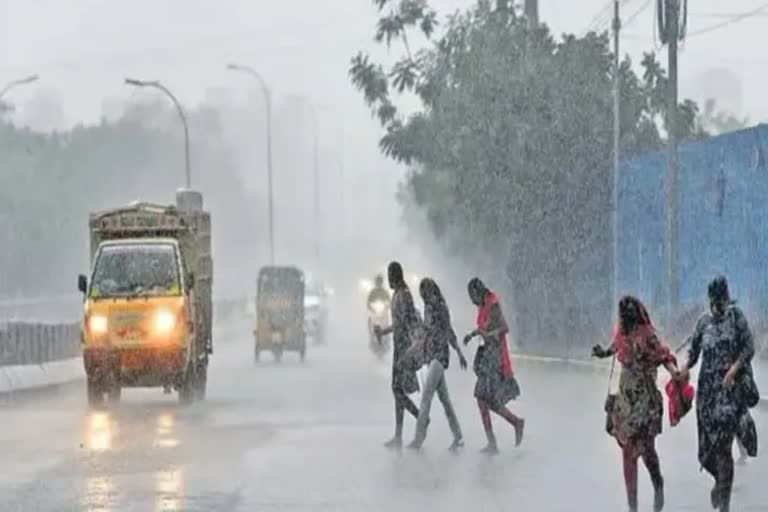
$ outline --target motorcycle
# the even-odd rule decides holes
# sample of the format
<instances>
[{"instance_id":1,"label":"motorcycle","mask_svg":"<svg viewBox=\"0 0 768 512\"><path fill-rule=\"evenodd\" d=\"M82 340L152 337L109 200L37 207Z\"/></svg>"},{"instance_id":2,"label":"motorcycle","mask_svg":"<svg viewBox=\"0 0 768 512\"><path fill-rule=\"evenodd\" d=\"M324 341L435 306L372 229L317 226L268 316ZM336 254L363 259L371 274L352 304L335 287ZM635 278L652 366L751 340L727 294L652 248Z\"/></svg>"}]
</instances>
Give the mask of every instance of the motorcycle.
<instances>
[{"instance_id":1,"label":"motorcycle","mask_svg":"<svg viewBox=\"0 0 768 512\"><path fill-rule=\"evenodd\" d=\"M389 302L379 301L374 301L368 304L368 318L369 346L373 353L381 360L389 351L391 346L391 335L382 336L379 340L376 334L376 328L382 329L387 328L391 322L391 307Z\"/></svg>"}]
</instances>

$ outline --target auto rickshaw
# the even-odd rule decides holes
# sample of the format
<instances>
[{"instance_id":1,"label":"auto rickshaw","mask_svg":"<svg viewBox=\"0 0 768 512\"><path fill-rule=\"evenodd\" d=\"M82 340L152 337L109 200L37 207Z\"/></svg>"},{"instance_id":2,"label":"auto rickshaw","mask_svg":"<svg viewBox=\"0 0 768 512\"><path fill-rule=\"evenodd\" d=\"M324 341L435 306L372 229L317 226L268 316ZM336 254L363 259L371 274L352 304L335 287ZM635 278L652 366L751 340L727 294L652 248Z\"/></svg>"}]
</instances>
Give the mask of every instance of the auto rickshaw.
<instances>
[{"instance_id":1,"label":"auto rickshaw","mask_svg":"<svg viewBox=\"0 0 768 512\"><path fill-rule=\"evenodd\" d=\"M305 360L306 350L306 339L304 317L304 305L305 285L303 272L295 267L271 267L263 267L259 272L256 305L257 319L255 332L254 359L258 363L262 351L271 351L276 361L280 362L285 351L298 351L301 360Z\"/></svg>"}]
</instances>

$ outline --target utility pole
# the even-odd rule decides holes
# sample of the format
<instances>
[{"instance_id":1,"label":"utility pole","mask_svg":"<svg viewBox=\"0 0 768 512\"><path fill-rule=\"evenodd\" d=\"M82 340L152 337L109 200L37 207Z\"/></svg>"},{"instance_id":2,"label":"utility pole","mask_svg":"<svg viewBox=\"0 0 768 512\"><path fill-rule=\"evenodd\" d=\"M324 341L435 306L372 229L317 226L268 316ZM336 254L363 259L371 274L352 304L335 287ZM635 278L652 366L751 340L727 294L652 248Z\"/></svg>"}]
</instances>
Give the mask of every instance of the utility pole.
<instances>
[{"instance_id":1,"label":"utility pole","mask_svg":"<svg viewBox=\"0 0 768 512\"><path fill-rule=\"evenodd\" d=\"M320 239L321 235L320 231L321 227L320 217L319 168L319 125L317 113L317 109L309 100L305 100L306 106L310 115L310 119L313 133L313 148L312 152L313 166L313 206L314 228L314 250L316 265L319 266L320 254Z\"/></svg>"},{"instance_id":2,"label":"utility pole","mask_svg":"<svg viewBox=\"0 0 768 512\"><path fill-rule=\"evenodd\" d=\"M525 0L524 5L524 15L528 21L531 28L537 27L539 23L539 17L538 0Z\"/></svg>"},{"instance_id":3,"label":"utility pole","mask_svg":"<svg viewBox=\"0 0 768 512\"><path fill-rule=\"evenodd\" d=\"M618 220L619 210L619 184L620 162L620 93L621 89L620 76L620 35L621 25L619 0L614 0L614 16L612 25L614 40L613 96L614 123L613 128L613 191L612 204L613 210L612 214L613 232L613 281L612 285L613 291L612 295L614 307L618 306L618 296L619 242L619 224Z\"/></svg>"},{"instance_id":4,"label":"utility pole","mask_svg":"<svg viewBox=\"0 0 768 512\"><path fill-rule=\"evenodd\" d=\"M345 192L346 186L344 158L345 158L345 146L344 142L345 132L343 117L342 116L341 127L341 133L339 149L339 178L340 200L340 223L342 234L342 236L346 236L346 219L345 215L346 211L346 202Z\"/></svg>"},{"instance_id":5,"label":"utility pole","mask_svg":"<svg viewBox=\"0 0 768 512\"><path fill-rule=\"evenodd\" d=\"M314 119L313 156L313 204L315 228L315 247L314 245L316 264L319 265L320 253L320 239L321 235L320 228L320 205L319 182L319 162L318 127L316 115L315 114Z\"/></svg>"},{"instance_id":6,"label":"utility pole","mask_svg":"<svg viewBox=\"0 0 768 512\"><path fill-rule=\"evenodd\" d=\"M668 73L669 77L667 95L667 111L666 122L668 135L667 156L666 203L666 240L668 305L668 323L674 317L678 296L677 267L677 241L678 237L677 214L677 180L678 170L677 137L678 133L677 124L678 89L678 42L680 34L680 0L664 0L664 5L661 32L664 41L668 46Z\"/></svg>"}]
</instances>

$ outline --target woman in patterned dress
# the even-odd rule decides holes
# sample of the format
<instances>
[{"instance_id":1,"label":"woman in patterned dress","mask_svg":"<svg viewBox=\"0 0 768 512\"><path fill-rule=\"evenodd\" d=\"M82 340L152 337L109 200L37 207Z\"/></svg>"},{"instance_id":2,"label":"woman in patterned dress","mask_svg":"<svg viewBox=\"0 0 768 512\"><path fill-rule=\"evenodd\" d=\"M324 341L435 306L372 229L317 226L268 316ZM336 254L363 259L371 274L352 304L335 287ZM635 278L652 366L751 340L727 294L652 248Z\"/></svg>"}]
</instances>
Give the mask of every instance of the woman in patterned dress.
<instances>
[{"instance_id":1,"label":"woman in patterned dress","mask_svg":"<svg viewBox=\"0 0 768 512\"><path fill-rule=\"evenodd\" d=\"M673 375L677 375L676 360L670 349L660 342L644 305L636 297L626 296L619 301L619 321L612 343L607 349L598 345L593 348L593 356L603 358L615 356L621 365L619 389L612 411L609 411L612 427L611 435L615 437L622 450L624 475L629 508L631 512L637 511L638 504L637 487L637 467L639 458L643 459L654 487L654 511L662 511L664 504L664 484L658 455L655 446L655 437L662 432L663 398L656 384L658 367L663 366Z\"/></svg>"},{"instance_id":2,"label":"woman in patterned dress","mask_svg":"<svg viewBox=\"0 0 768 512\"><path fill-rule=\"evenodd\" d=\"M478 350L474 365L477 380L474 392L487 438L488 444L482 451L493 456L499 452L491 421L490 412L494 412L503 418L514 427L516 435L516 447L522 443L525 420L517 416L508 409L506 404L519 396L520 391L512 369L507 339L508 327L497 297L476 277L469 282L468 291L471 301L478 307L477 328L463 339L466 346L476 335L482 337L484 343Z\"/></svg>"},{"instance_id":3,"label":"woman in patterned dress","mask_svg":"<svg viewBox=\"0 0 768 512\"><path fill-rule=\"evenodd\" d=\"M709 284L708 291L711 310L700 318L693 335L687 363L680 373L680 378L687 378L690 370L701 359L702 363L699 373L696 404L698 435L698 459L704 469L714 477L715 483L711 493L712 507L723 512L729 511L734 472L733 443L739 429L740 420L748 415L748 408L742 386L735 385L744 372L751 371L751 360L754 354L754 341L746 318L741 310L735 306L731 300L726 279L720 275Z\"/></svg>"}]
</instances>

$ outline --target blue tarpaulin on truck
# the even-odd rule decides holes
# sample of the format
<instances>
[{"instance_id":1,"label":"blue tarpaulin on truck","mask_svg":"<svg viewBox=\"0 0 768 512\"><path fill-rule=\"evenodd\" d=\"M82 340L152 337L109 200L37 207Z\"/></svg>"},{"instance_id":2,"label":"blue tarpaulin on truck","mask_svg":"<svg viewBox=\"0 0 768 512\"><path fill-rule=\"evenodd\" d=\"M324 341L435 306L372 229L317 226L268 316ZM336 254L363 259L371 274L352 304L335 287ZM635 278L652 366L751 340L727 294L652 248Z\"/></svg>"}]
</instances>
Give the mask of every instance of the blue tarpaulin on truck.
<instances>
[{"instance_id":1,"label":"blue tarpaulin on truck","mask_svg":"<svg viewBox=\"0 0 768 512\"><path fill-rule=\"evenodd\" d=\"M733 295L747 312L763 320L768 316L768 164L768 125L759 125L752 128L681 145L679 149L679 165L677 190L678 204L677 225L678 229L677 274L678 297L673 302L683 308L705 303L707 282L715 275L722 273L728 277ZM618 290L641 296L653 309L665 307L668 292L665 249L665 194L666 162L664 152L654 152L623 161L620 169L618 219L619 243L618 262Z\"/></svg>"}]
</instances>

